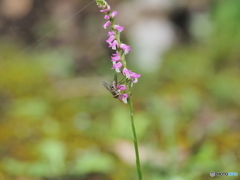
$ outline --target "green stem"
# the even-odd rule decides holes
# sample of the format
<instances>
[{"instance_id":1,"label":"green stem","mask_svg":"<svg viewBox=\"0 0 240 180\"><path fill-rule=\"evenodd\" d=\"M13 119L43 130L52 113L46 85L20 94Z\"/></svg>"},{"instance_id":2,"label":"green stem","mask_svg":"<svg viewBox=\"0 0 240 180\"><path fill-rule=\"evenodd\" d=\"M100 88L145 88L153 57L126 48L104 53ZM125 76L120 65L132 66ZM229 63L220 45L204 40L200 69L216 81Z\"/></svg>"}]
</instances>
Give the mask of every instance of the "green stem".
<instances>
[{"instance_id":1,"label":"green stem","mask_svg":"<svg viewBox=\"0 0 240 180\"><path fill-rule=\"evenodd\" d=\"M142 180L142 175L140 161L139 153L138 149L138 145L136 132L134 124L133 113L133 108L131 95L128 99L129 110L131 122L132 131L133 135L134 147L135 149L136 163L138 175L138 180Z\"/></svg>"}]
</instances>

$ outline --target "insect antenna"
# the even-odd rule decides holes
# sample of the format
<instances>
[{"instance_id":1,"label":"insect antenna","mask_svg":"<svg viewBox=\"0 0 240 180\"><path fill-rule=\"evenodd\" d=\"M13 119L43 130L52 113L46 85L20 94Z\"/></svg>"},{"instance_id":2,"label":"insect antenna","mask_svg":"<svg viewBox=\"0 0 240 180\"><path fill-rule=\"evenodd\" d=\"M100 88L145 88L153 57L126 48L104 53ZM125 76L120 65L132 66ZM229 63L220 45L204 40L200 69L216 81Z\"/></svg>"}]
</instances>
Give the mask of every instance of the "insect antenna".
<instances>
[{"instance_id":1,"label":"insect antenna","mask_svg":"<svg viewBox=\"0 0 240 180\"><path fill-rule=\"evenodd\" d=\"M124 83L126 79L124 76L122 80L118 82L120 85Z\"/></svg>"}]
</instances>

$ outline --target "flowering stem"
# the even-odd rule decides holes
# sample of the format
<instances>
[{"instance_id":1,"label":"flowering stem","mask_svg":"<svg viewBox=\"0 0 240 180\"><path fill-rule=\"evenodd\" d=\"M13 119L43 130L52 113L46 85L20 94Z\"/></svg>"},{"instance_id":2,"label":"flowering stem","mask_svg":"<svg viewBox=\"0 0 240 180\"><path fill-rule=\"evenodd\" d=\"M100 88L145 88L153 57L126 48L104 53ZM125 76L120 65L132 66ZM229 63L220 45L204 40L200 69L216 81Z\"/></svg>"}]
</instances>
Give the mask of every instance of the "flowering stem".
<instances>
[{"instance_id":1,"label":"flowering stem","mask_svg":"<svg viewBox=\"0 0 240 180\"><path fill-rule=\"evenodd\" d=\"M96 0L96 2L99 8L101 8L100 12L106 13L105 14L104 19L108 20L105 22L103 26L105 29L109 26L111 25L111 29L108 33L109 38L105 41L109 44L108 48L109 47L116 51L116 53L112 54L111 59L113 66L111 69L115 69L116 72L121 74L126 77L125 84L126 85L118 85L117 79L115 77L114 79L114 80L111 84L103 80L103 84L107 90L111 92L114 96L114 98L118 98L120 100L125 103L128 103L130 115L133 138L135 151L137 171L138 175L138 180L142 180L142 176L138 146L137 137L135 128L134 124L133 111L132 99L130 89L133 85L133 83L137 83L141 75L133 72L131 70L127 69L127 65L125 57L126 53L127 54L131 51L131 47L121 42L120 38L120 34L124 29L124 27L115 24L115 16L118 14L117 11L111 11L111 8L105 0ZM125 91L125 93L120 93L121 90Z\"/></svg>"},{"instance_id":2,"label":"flowering stem","mask_svg":"<svg viewBox=\"0 0 240 180\"><path fill-rule=\"evenodd\" d=\"M133 110L132 99L131 95L128 99L129 110L131 122L132 131L133 135L134 148L135 148L136 163L138 176L138 180L142 180L142 176L141 167L139 154L138 145L136 132L134 123Z\"/></svg>"}]
</instances>

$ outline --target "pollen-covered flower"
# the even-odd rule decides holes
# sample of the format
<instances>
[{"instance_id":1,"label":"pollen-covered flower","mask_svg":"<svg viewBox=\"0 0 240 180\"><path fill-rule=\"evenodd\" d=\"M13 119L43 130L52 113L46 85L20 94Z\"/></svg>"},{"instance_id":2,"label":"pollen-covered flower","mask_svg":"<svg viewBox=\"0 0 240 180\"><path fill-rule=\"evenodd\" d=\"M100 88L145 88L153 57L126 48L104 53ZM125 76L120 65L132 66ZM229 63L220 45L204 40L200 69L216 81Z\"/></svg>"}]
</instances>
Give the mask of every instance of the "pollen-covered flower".
<instances>
[{"instance_id":1,"label":"pollen-covered flower","mask_svg":"<svg viewBox=\"0 0 240 180\"><path fill-rule=\"evenodd\" d=\"M119 98L119 100L121 100L126 104L127 104L127 100L129 96L127 95L129 94L122 94Z\"/></svg>"},{"instance_id":2,"label":"pollen-covered flower","mask_svg":"<svg viewBox=\"0 0 240 180\"><path fill-rule=\"evenodd\" d=\"M119 25L114 25L114 29L119 30L117 31L122 32L124 29L125 28Z\"/></svg>"},{"instance_id":3,"label":"pollen-covered flower","mask_svg":"<svg viewBox=\"0 0 240 180\"><path fill-rule=\"evenodd\" d=\"M106 29L111 23L112 22L108 21L103 25L104 29Z\"/></svg>"},{"instance_id":4,"label":"pollen-covered flower","mask_svg":"<svg viewBox=\"0 0 240 180\"><path fill-rule=\"evenodd\" d=\"M121 43L120 48L123 50L125 55L129 53L131 51L132 51L129 45L127 45L123 43Z\"/></svg>"},{"instance_id":5,"label":"pollen-covered flower","mask_svg":"<svg viewBox=\"0 0 240 180\"><path fill-rule=\"evenodd\" d=\"M115 71L119 73L120 72L120 68L122 68L122 63L120 62L116 63L114 63L112 68L110 69L115 69Z\"/></svg>"},{"instance_id":6,"label":"pollen-covered flower","mask_svg":"<svg viewBox=\"0 0 240 180\"><path fill-rule=\"evenodd\" d=\"M109 48L110 46L113 50L117 50L116 49L118 46L118 42L119 41L115 40L113 42L109 44Z\"/></svg>"}]
</instances>

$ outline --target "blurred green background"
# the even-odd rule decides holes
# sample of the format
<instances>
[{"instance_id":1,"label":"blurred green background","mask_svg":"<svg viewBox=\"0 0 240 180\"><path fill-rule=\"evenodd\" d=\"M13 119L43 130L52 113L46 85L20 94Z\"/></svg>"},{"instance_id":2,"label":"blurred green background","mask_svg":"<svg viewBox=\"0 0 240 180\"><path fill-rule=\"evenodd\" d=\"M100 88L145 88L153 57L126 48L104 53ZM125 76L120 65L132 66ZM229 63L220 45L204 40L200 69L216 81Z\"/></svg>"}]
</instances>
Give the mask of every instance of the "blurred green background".
<instances>
[{"instance_id":1,"label":"blurred green background","mask_svg":"<svg viewBox=\"0 0 240 180\"><path fill-rule=\"evenodd\" d=\"M66 179L85 180L133 180L137 179L130 123L127 105L113 99L111 95L101 84L102 80L111 81L115 72L111 68L110 56L112 52L108 48L105 42L108 32L101 27L105 20L94 2L76 15L71 17L91 1L83 0L40 1L36 0L1 0L0 5L0 180L7 180L62 180ZM139 142L142 163L143 179L148 180L193 180L212 179L209 175L210 171L221 172L240 172L240 27L240 0L230 0L228 1L206 1L198 6L199 1L193 1L199 9L192 9L190 1L180 4L174 1L170 8L164 12L169 22L174 23L171 17L182 17L176 13L180 9L184 11L186 17L176 22L183 22L185 28L176 28L178 38L164 54L158 70L145 71L136 65L138 61L133 56L129 63L130 69L142 75L137 84L132 89L135 114L135 121ZM192 27L199 22L191 19L193 10L203 12L208 15L211 31L201 36L195 35L204 30L204 26ZM136 1L115 1L109 1L114 11L124 3L136 3ZM128 32L129 25L122 34L124 42L131 44L131 39L123 34ZM237 180L239 177L214 177L221 180L228 179ZM118 18L125 12L119 12ZM133 13L138 9L137 3ZM153 14L155 18L159 15Z\"/></svg>"}]
</instances>

